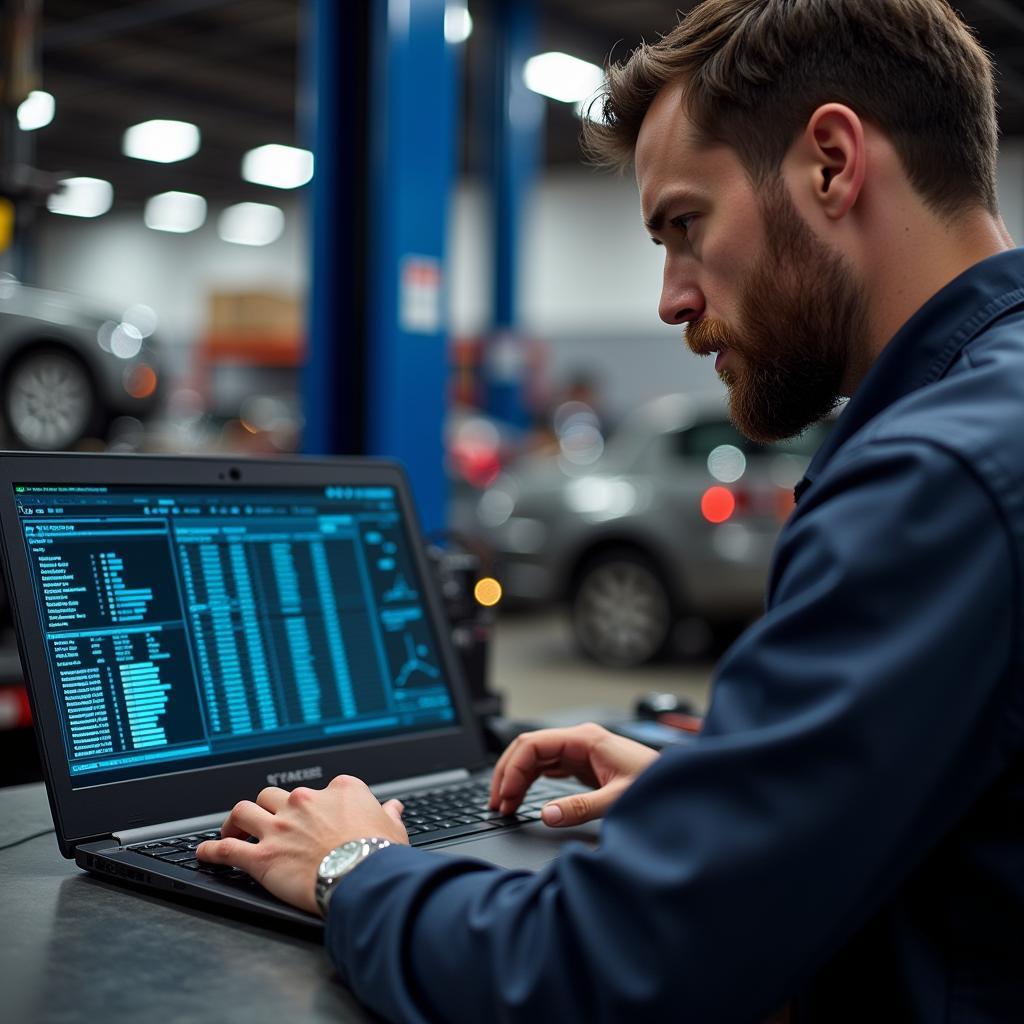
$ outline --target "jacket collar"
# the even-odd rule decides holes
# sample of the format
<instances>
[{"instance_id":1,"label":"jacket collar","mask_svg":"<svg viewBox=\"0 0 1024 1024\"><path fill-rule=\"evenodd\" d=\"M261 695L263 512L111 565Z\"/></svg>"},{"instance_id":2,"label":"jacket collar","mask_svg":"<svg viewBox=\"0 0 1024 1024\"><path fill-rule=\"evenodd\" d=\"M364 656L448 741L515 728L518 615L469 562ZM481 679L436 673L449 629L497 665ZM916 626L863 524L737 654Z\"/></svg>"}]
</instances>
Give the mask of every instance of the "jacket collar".
<instances>
[{"instance_id":1,"label":"jacket collar","mask_svg":"<svg viewBox=\"0 0 1024 1024\"><path fill-rule=\"evenodd\" d=\"M867 423L901 398L943 377L956 360L963 348L997 317L1024 302L1024 249L1015 249L989 258L971 267L935 295L908 320L881 352L810 464L804 477L795 487L795 498L799 500L843 444Z\"/></svg>"}]
</instances>

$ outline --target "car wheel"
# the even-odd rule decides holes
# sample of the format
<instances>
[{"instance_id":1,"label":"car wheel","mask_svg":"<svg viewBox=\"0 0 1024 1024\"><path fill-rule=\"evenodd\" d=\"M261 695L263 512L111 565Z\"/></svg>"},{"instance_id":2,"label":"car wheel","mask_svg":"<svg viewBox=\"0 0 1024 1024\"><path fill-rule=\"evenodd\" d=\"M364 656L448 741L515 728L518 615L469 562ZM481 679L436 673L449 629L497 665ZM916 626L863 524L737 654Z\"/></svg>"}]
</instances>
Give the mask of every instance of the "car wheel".
<instances>
[{"instance_id":1,"label":"car wheel","mask_svg":"<svg viewBox=\"0 0 1024 1024\"><path fill-rule=\"evenodd\" d=\"M18 359L5 375L2 398L4 420L14 442L26 448L37 450L56 450L69 448L86 436L97 415L96 397L91 377L81 360L71 353L58 347L41 346L32 348Z\"/></svg>"},{"instance_id":2,"label":"car wheel","mask_svg":"<svg viewBox=\"0 0 1024 1024\"><path fill-rule=\"evenodd\" d=\"M624 551L604 553L585 565L578 577L571 601L573 629L579 646L586 655L599 663L616 667L629 667L644 664L663 652L668 643L673 619L672 604L667 587L650 561L638 552Z\"/></svg>"}]
</instances>

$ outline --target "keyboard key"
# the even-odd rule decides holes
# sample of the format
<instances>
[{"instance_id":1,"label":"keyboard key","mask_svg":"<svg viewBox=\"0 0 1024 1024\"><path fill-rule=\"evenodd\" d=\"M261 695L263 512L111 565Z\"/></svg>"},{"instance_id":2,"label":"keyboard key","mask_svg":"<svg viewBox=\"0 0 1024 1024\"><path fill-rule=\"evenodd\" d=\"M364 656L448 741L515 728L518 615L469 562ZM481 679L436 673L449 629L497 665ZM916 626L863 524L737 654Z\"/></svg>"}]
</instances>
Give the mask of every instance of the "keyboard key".
<instances>
[{"instance_id":1,"label":"keyboard key","mask_svg":"<svg viewBox=\"0 0 1024 1024\"><path fill-rule=\"evenodd\" d=\"M433 842L491 831L498 827L492 822L481 822L470 825L459 825L449 828L432 831L411 837L410 844L416 846L428 842Z\"/></svg>"},{"instance_id":2,"label":"keyboard key","mask_svg":"<svg viewBox=\"0 0 1024 1024\"><path fill-rule=\"evenodd\" d=\"M223 864L217 864L200 861L198 863L198 870L203 873L218 875L227 875L237 870L229 865Z\"/></svg>"},{"instance_id":3,"label":"keyboard key","mask_svg":"<svg viewBox=\"0 0 1024 1024\"><path fill-rule=\"evenodd\" d=\"M188 850L183 851L176 851L172 853L162 855L158 858L166 862L173 863L186 861L194 859L194 851Z\"/></svg>"}]
</instances>

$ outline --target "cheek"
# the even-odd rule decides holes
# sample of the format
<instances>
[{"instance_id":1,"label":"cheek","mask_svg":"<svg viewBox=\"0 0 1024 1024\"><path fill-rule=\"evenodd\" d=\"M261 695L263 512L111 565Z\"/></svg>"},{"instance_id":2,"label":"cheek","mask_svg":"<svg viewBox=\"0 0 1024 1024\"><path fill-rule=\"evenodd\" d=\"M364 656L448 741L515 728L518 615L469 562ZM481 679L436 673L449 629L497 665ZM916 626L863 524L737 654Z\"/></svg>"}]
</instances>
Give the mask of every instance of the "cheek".
<instances>
[{"instance_id":1,"label":"cheek","mask_svg":"<svg viewBox=\"0 0 1024 1024\"><path fill-rule=\"evenodd\" d=\"M750 275L750 271L733 258L728 258L718 261L711 259L705 265L705 279L704 292L709 315L716 315L735 325L736 319L743 305L744 286Z\"/></svg>"},{"instance_id":2,"label":"cheek","mask_svg":"<svg viewBox=\"0 0 1024 1024\"><path fill-rule=\"evenodd\" d=\"M731 220L716 226L714 232L701 239L700 263L705 281L705 296L710 310L714 310L724 317L735 316L739 309L744 288L754 273L757 252L745 239L750 235L749 229L741 221Z\"/></svg>"}]
</instances>

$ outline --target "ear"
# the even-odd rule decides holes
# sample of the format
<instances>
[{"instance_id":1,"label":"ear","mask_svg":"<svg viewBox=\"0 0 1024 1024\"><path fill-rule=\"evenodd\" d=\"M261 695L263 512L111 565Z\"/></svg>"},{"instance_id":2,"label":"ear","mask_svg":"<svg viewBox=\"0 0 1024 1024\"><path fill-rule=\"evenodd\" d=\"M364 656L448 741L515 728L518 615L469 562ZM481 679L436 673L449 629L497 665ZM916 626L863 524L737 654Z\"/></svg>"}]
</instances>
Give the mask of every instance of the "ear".
<instances>
[{"instance_id":1,"label":"ear","mask_svg":"<svg viewBox=\"0 0 1024 1024\"><path fill-rule=\"evenodd\" d=\"M815 110L791 152L799 171L799 177L813 200L829 220L839 220L853 208L861 194L866 174L866 151L864 125L856 113L842 104L828 103Z\"/></svg>"}]
</instances>

